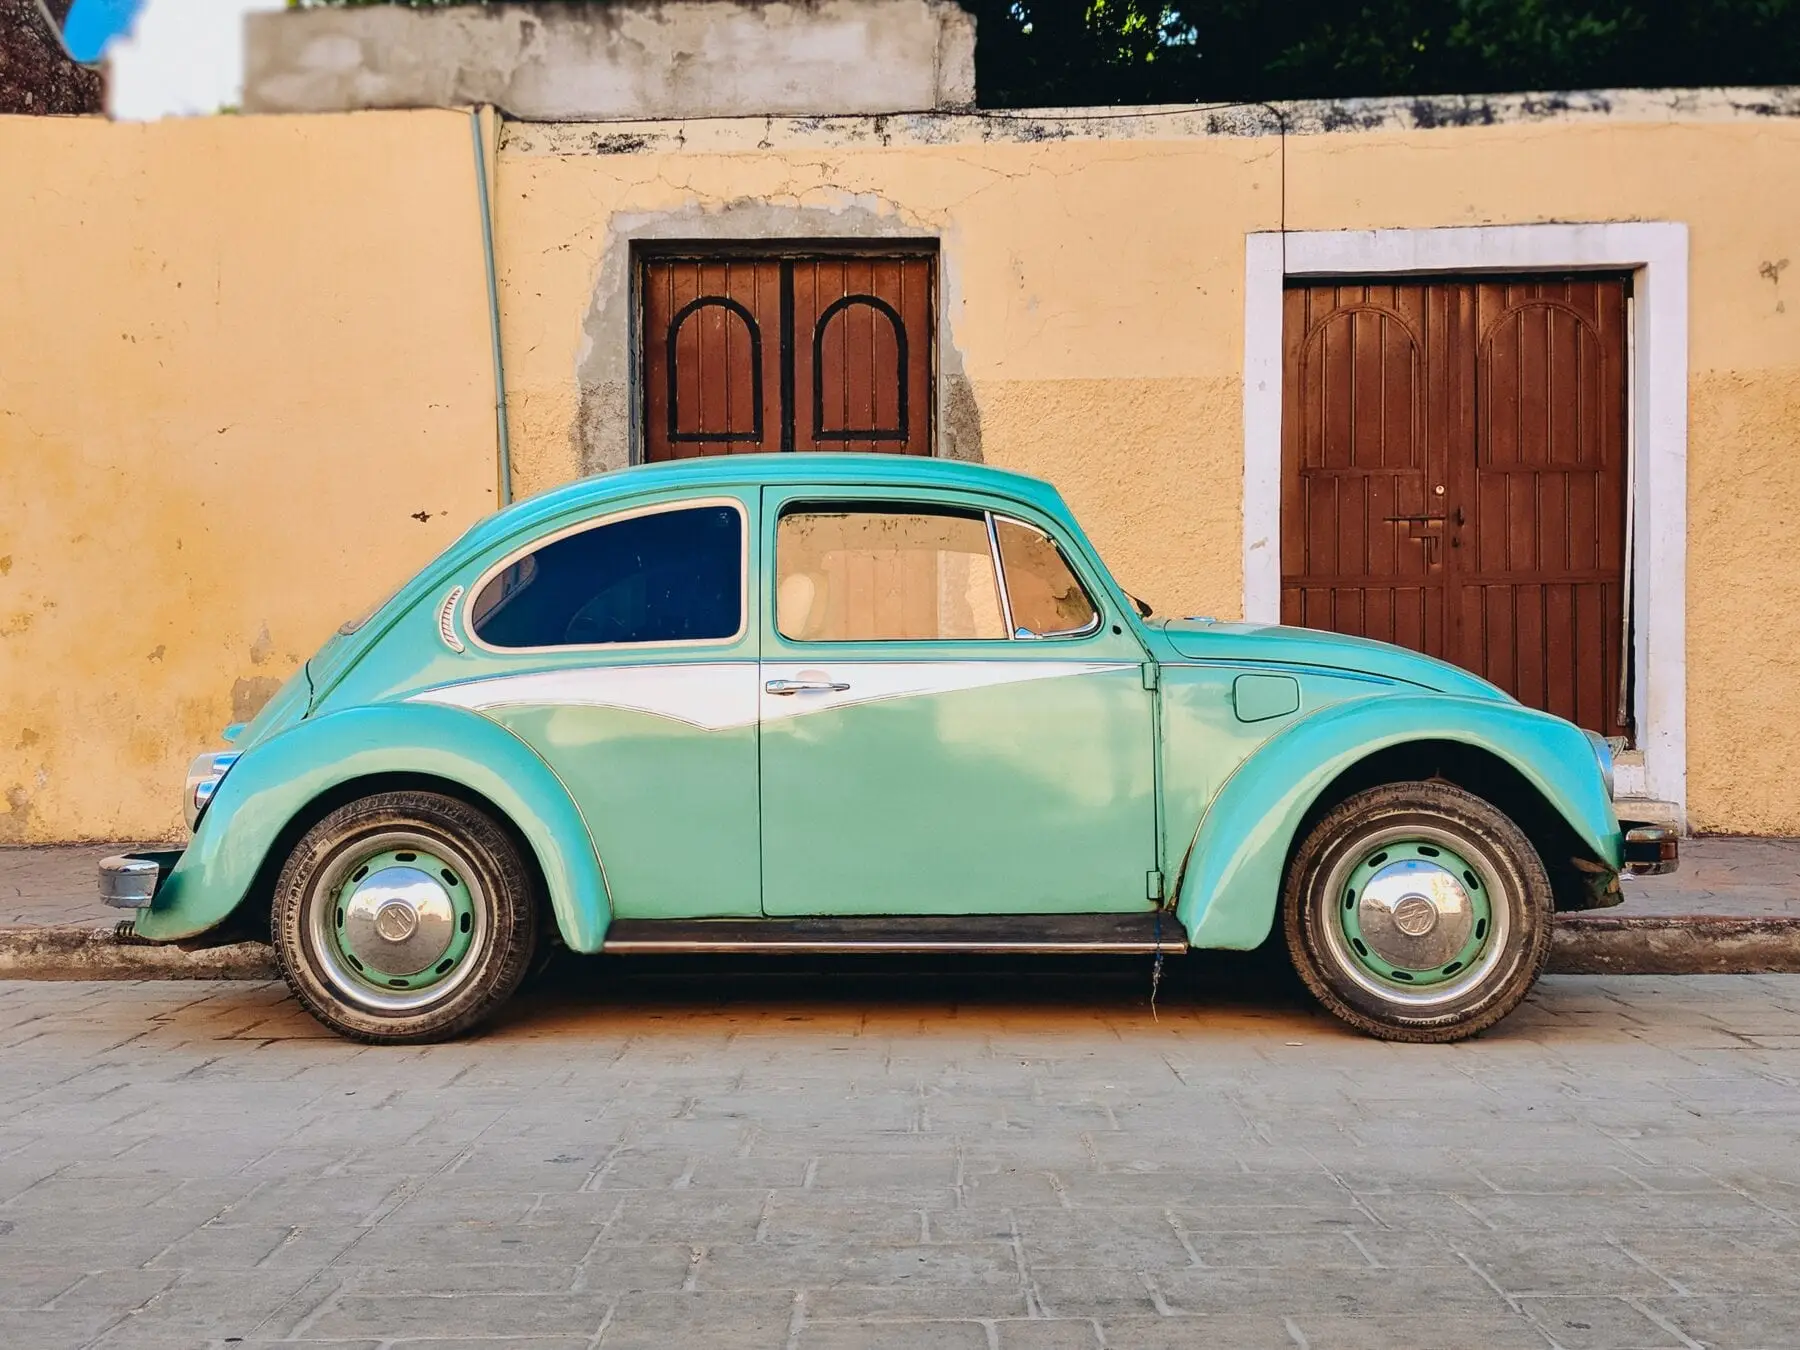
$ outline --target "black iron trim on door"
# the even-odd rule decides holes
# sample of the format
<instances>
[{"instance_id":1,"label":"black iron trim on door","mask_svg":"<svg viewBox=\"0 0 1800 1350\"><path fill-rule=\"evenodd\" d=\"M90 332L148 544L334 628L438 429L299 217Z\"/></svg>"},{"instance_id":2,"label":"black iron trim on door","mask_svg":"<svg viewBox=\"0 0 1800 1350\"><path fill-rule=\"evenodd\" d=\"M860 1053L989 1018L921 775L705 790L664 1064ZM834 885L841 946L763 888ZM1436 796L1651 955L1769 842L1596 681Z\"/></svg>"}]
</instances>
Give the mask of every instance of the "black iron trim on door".
<instances>
[{"instance_id":1,"label":"black iron trim on door","mask_svg":"<svg viewBox=\"0 0 1800 1350\"><path fill-rule=\"evenodd\" d=\"M904 443L910 436L909 411L910 357L909 342L904 321L891 304L877 296L864 293L844 295L825 308L815 324L812 346L812 389L813 419L812 436L814 440L894 440ZM823 346L827 326L833 318L854 305L863 305L873 309L888 320L896 345L897 419L892 428L827 428L824 424L823 364ZM791 354L784 352L784 359L791 360Z\"/></svg>"},{"instance_id":2,"label":"black iron trim on door","mask_svg":"<svg viewBox=\"0 0 1800 1350\"><path fill-rule=\"evenodd\" d=\"M673 443L731 442L749 439L760 443L764 429L762 342L759 324L746 306L731 297L716 295L702 295L684 305L669 321L666 338L667 439ZM745 324L751 351L752 401L752 430L747 433L731 428L721 431L682 431L678 424L678 375L677 344L683 324L697 312L708 307L722 308L735 315Z\"/></svg>"}]
</instances>

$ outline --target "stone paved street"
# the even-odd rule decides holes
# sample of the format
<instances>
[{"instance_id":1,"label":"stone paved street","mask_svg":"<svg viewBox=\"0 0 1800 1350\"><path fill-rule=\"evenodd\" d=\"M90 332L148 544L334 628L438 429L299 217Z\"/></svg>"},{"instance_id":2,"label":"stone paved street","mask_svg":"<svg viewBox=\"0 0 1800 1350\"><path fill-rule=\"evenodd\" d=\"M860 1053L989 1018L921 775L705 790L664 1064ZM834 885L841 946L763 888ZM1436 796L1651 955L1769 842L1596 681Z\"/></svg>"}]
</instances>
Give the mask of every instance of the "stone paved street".
<instances>
[{"instance_id":1,"label":"stone paved street","mask_svg":"<svg viewBox=\"0 0 1800 1350\"><path fill-rule=\"evenodd\" d=\"M1800 976L1553 978L1500 1030L1461 1047L1392 1047L1341 1032L1272 978L1189 973L1150 1014L1139 965L893 971L893 967L629 967L590 960L568 976L586 986L538 991L480 1039L409 1051L365 1049L326 1036L273 984L0 983L0 1346L27 1348L305 1344L590 1347L967 1350L1614 1347L1794 1347L1800 1340Z\"/></svg>"}]
</instances>

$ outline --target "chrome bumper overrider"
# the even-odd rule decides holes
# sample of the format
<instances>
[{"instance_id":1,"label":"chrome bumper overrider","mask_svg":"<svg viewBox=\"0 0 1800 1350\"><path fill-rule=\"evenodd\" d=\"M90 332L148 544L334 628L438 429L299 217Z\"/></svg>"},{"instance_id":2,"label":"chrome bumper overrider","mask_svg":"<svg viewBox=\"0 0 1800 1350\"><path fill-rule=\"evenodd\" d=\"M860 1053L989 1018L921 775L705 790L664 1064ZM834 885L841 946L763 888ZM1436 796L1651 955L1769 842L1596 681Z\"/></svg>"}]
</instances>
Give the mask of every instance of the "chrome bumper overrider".
<instances>
[{"instance_id":1,"label":"chrome bumper overrider","mask_svg":"<svg viewBox=\"0 0 1800 1350\"><path fill-rule=\"evenodd\" d=\"M1679 865L1678 833L1671 827L1656 825L1639 825L1623 821L1625 827L1623 873L1633 876L1663 875L1675 872Z\"/></svg>"},{"instance_id":2,"label":"chrome bumper overrider","mask_svg":"<svg viewBox=\"0 0 1800 1350\"><path fill-rule=\"evenodd\" d=\"M161 885L182 855L182 850L161 850L111 856L104 859L99 864L98 889L101 900L109 906L126 909L144 909L150 907Z\"/></svg>"}]
</instances>

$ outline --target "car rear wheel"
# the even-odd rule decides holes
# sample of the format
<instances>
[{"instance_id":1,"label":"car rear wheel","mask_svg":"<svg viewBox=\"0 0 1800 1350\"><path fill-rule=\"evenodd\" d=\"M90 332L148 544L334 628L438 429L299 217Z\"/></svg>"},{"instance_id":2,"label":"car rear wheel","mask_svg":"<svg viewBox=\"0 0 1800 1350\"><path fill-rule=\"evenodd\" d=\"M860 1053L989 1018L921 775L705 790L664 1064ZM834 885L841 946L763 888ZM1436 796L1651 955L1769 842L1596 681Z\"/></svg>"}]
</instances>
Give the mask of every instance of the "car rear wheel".
<instances>
[{"instance_id":1,"label":"car rear wheel","mask_svg":"<svg viewBox=\"0 0 1800 1350\"><path fill-rule=\"evenodd\" d=\"M303 837L286 862L276 888L271 926L279 964L296 997L324 1024L345 1036L372 1043L418 1043L451 1038L483 1020L515 991L529 967L537 936L537 910L529 873L512 839L491 817L468 803L433 792L400 791L361 798L331 812Z\"/></svg>"},{"instance_id":2,"label":"car rear wheel","mask_svg":"<svg viewBox=\"0 0 1800 1350\"><path fill-rule=\"evenodd\" d=\"M1292 860L1283 899L1289 953L1302 980L1328 1010L1353 1027L1386 1040L1445 1043L1474 1035L1502 1019L1523 1000L1543 970L1550 948L1553 900L1547 872L1530 842L1511 819L1484 799L1444 782L1410 782L1385 785L1355 795L1329 812L1309 833Z\"/></svg>"}]
</instances>

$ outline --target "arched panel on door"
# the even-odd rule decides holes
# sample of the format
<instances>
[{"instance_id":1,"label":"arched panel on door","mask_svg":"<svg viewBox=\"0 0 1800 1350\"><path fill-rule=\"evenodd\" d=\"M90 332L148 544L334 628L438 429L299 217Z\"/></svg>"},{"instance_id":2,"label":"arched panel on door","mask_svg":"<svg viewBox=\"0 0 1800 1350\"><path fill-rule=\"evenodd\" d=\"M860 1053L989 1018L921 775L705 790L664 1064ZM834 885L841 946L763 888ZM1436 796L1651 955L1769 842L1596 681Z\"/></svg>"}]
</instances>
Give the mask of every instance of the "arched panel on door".
<instances>
[{"instance_id":1,"label":"arched panel on door","mask_svg":"<svg viewBox=\"0 0 1800 1350\"><path fill-rule=\"evenodd\" d=\"M760 444L764 433L764 413L761 330L754 316L743 304L727 296L707 295L688 302L670 321L666 337L666 436L671 444L745 441ZM706 381L704 367L714 362L728 369L741 363L749 376L748 400L744 399L733 380ZM733 348L741 343L746 351L736 360ZM692 367L683 379L683 364Z\"/></svg>"},{"instance_id":2,"label":"arched panel on door","mask_svg":"<svg viewBox=\"0 0 1800 1350\"><path fill-rule=\"evenodd\" d=\"M892 240L873 251L861 245L720 244L715 252L687 244L646 246L637 256L639 421L635 425L647 460L753 451L844 451L931 454L936 395L934 242Z\"/></svg>"},{"instance_id":3,"label":"arched panel on door","mask_svg":"<svg viewBox=\"0 0 1800 1350\"><path fill-rule=\"evenodd\" d=\"M1444 424L1442 381L1431 380L1430 344L1445 320L1419 287L1351 283L1290 288L1286 301L1288 364L1283 422L1282 617L1285 622L1382 639L1441 656L1445 642L1442 573L1442 480L1432 428Z\"/></svg>"},{"instance_id":4,"label":"arched panel on door","mask_svg":"<svg viewBox=\"0 0 1800 1350\"><path fill-rule=\"evenodd\" d=\"M1475 361L1475 446L1457 494L1468 523L1459 532L1457 661L1498 683L1523 701L1610 736L1628 735L1624 693L1625 334L1625 285L1614 278L1485 281L1478 287L1479 335Z\"/></svg>"},{"instance_id":5,"label":"arched panel on door","mask_svg":"<svg viewBox=\"0 0 1800 1350\"><path fill-rule=\"evenodd\" d=\"M675 256L642 258L639 276L639 359L640 419L637 424L645 459L652 461L779 449L782 327L780 264L763 258Z\"/></svg>"},{"instance_id":6,"label":"arched panel on door","mask_svg":"<svg viewBox=\"0 0 1800 1350\"><path fill-rule=\"evenodd\" d=\"M842 296L825 307L814 328L812 347L813 394L811 435L815 441L893 441L903 443L909 439L909 343L905 325L897 309L879 296L858 293Z\"/></svg>"}]
</instances>

